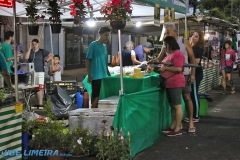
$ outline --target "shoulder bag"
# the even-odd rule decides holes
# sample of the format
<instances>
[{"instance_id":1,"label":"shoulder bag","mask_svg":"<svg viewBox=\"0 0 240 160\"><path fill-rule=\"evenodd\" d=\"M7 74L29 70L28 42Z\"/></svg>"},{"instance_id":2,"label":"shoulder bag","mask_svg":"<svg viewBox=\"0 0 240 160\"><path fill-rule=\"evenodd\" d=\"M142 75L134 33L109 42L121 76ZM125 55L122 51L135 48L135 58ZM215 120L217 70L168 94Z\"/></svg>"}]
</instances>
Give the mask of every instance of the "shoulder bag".
<instances>
[{"instance_id":1,"label":"shoulder bag","mask_svg":"<svg viewBox=\"0 0 240 160\"><path fill-rule=\"evenodd\" d=\"M225 52L225 57L224 55L225 63L225 72L227 73L231 73L233 68L232 66L226 66L226 49ZM231 58L231 57L230 56L230 58Z\"/></svg>"}]
</instances>

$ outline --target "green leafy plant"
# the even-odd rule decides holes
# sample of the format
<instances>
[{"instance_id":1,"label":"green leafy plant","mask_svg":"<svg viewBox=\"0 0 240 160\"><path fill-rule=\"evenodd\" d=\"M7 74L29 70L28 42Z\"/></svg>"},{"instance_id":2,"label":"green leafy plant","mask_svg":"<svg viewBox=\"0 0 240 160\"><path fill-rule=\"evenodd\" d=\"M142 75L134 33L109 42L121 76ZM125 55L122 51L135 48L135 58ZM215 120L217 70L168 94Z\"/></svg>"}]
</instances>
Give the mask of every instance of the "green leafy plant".
<instances>
[{"instance_id":1,"label":"green leafy plant","mask_svg":"<svg viewBox=\"0 0 240 160\"><path fill-rule=\"evenodd\" d=\"M34 148L49 149L55 150L56 149L64 149L65 147L64 140L66 136L69 132L68 128L65 127L63 122L61 121L54 121L45 125L35 126L35 127L32 132L33 134L33 139L30 140L29 145L29 146Z\"/></svg>"},{"instance_id":2,"label":"green leafy plant","mask_svg":"<svg viewBox=\"0 0 240 160\"><path fill-rule=\"evenodd\" d=\"M24 0L23 3L25 4L26 8L25 7L26 12L26 16L28 16L28 21L31 22L32 25L35 25L37 20L41 18L44 19L45 17L44 15L39 13L39 9L37 9L37 4L38 6L39 2L38 0Z\"/></svg>"},{"instance_id":3,"label":"green leafy plant","mask_svg":"<svg viewBox=\"0 0 240 160\"><path fill-rule=\"evenodd\" d=\"M58 1L56 0L48 0L49 4L50 9L49 7L47 10L47 14L48 14L50 15L49 20L50 21L55 24L60 24L61 22L60 16L63 14L60 10L60 8L58 4Z\"/></svg>"},{"instance_id":4,"label":"green leafy plant","mask_svg":"<svg viewBox=\"0 0 240 160\"><path fill-rule=\"evenodd\" d=\"M111 0L113 1L109 1L105 4L104 4L100 10L100 13L103 14L106 19L106 21L121 21L125 22L126 21L130 21L132 12L132 8L131 3L133 0Z\"/></svg>"},{"instance_id":5,"label":"green leafy plant","mask_svg":"<svg viewBox=\"0 0 240 160\"><path fill-rule=\"evenodd\" d=\"M47 114L45 116L51 119L52 120L56 120L57 118L51 110L52 108L52 104L50 96L48 96L46 103L44 105L43 111Z\"/></svg>"},{"instance_id":6,"label":"green leafy plant","mask_svg":"<svg viewBox=\"0 0 240 160\"><path fill-rule=\"evenodd\" d=\"M100 159L115 160L129 160L131 159L130 152L130 134L129 131L127 137L126 135L125 137L121 129L120 131L115 130L113 126L109 127L111 128L111 132L110 133L106 132L105 134L106 130L105 126L106 120L103 120L102 123L104 123L104 126L102 126L102 131L99 136L98 138L98 142L95 145L98 151L97 157ZM126 140L125 138L126 136Z\"/></svg>"},{"instance_id":7,"label":"green leafy plant","mask_svg":"<svg viewBox=\"0 0 240 160\"><path fill-rule=\"evenodd\" d=\"M65 146L68 152L72 154L73 156L77 156L88 155L92 152L94 152L94 148L92 147L94 142L94 136L92 135L90 135L90 131L88 129L74 128L71 133L67 134L65 140Z\"/></svg>"}]
</instances>

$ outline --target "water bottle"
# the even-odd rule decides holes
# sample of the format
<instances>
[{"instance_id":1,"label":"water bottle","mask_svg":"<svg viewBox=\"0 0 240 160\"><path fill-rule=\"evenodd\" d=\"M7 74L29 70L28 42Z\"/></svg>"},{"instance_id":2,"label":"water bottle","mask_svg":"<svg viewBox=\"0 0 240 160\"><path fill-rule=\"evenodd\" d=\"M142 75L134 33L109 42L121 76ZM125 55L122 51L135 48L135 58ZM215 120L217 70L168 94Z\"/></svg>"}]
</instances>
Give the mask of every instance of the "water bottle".
<instances>
[{"instance_id":1,"label":"water bottle","mask_svg":"<svg viewBox=\"0 0 240 160\"><path fill-rule=\"evenodd\" d=\"M82 108L83 106L83 94L82 96L79 90L76 95L77 99L77 108Z\"/></svg>"}]
</instances>

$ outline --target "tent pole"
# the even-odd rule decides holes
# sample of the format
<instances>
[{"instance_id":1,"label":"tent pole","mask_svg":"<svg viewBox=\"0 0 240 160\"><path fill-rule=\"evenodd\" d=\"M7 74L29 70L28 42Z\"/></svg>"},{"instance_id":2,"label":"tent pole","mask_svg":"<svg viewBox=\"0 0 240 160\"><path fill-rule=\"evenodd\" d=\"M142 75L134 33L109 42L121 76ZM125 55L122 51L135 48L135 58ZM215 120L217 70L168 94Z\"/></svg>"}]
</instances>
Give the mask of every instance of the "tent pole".
<instances>
[{"instance_id":1,"label":"tent pole","mask_svg":"<svg viewBox=\"0 0 240 160\"><path fill-rule=\"evenodd\" d=\"M52 32L50 23L49 21L49 25L50 35L51 47L51 52L54 56L53 51L52 38Z\"/></svg>"},{"instance_id":2,"label":"tent pole","mask_svg":"<svg viewBox=\"0 0 240 160\"><path fill-rule=\"evenodd\" d=\"M17 104L19 102L18 89L18 72L17 67L18 69L17 64L17 58L16 43L16 39L17 41L16 34L16 0L13 0L13 18L14 34L14 68L15 84L15 96Z\"/></svg>"},{"instance_id":3,"label":"tent pole","mask_svg":"<svg viewBox=\"0 0 240 160\"><path fill-rule=\"evenodd\" d=\"M185 32L186 38L185 36L186 40L188 38L188 34L186 33L188 33L187 24L187 16L189 3L189 0L186 0L186 7L185 20Z\"/></svg>"},{"instance_id":4,"label":"tent pole","mask_svg":"<svg viewBox=\"0 0 240 160\"><path fill-rule=\"evenodd\" d=\"M121 86L119 93L119 95L122 95L124 91L123 88L123 71L122 60L122 56L121 41L121 30L118 30L118 34L119 48L120 63L120 88Z\"/></svg>"}]
</instances>

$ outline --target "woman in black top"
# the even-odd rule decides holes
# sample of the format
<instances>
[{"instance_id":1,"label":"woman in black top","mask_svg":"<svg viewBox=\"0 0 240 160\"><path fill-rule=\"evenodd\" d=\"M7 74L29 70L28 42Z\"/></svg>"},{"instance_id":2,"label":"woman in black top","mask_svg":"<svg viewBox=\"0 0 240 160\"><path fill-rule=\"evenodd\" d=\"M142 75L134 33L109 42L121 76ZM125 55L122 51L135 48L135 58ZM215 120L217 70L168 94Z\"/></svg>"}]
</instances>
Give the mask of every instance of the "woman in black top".
<instances>
[{"instance_id":1,"label":"woman in black top","mask_svg":"<svg viewBox=\"0 0 240 160\"><path fill-rule=\"evenodd\" d=\"M197 67L195 73L195 81L191 86L192 91L191 92L191 96L193 104L193 116L194 122L198 122L199 120L199 116L200 102L198 92L200 84L203 78L203 71L202 67ZM200 31L195 31L192 36L191 43L192 48L194 53L195 59L195 63L201 66L201 62L204 51L204 34Z\"/></svg>"},{"instance_id":2,"label":"woman in black top","mask_svg":"<svg viewBox=\"0 0 240 160\"><path fill-rule=\"evenodd\" d=\"M125 45L123 50L122 51L122 63L123 67L126 66L138 65L142 63L136 59L136 54L134 50L134 43L132 41L128 41Z\"/></svg>"}]
</instances>

